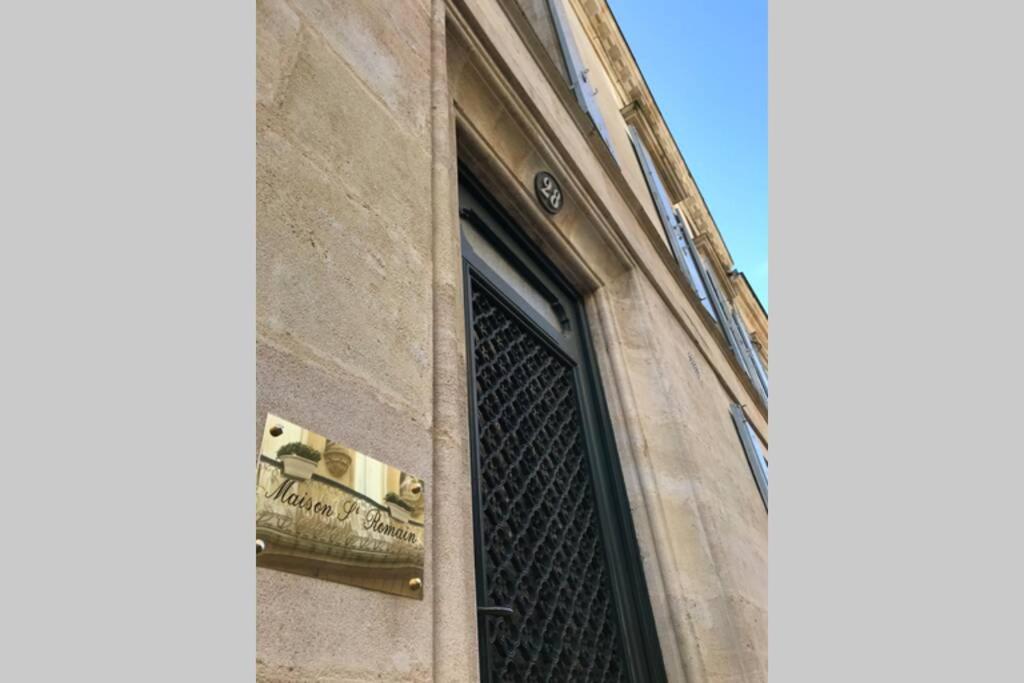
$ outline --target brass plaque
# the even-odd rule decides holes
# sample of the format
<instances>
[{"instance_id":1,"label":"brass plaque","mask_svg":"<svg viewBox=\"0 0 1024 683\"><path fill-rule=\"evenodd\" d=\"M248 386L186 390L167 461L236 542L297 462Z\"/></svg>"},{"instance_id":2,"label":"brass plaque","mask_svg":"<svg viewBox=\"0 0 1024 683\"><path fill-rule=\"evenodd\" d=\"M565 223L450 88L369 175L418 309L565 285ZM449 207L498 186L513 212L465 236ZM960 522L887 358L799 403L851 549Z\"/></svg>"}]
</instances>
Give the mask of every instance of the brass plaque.
<instances>
[{"instance_id":1,"label":"brass plaque","mask_svg":"<svg viewBox=\"0 0 1024 683\"><path fill-rule=\"evenodd\" d=\"M262 436L258 465L256 507L257 566L278 569L422 600L423 588L425 496L423 480L269 413Z\"/></svg>"}]
</instances>

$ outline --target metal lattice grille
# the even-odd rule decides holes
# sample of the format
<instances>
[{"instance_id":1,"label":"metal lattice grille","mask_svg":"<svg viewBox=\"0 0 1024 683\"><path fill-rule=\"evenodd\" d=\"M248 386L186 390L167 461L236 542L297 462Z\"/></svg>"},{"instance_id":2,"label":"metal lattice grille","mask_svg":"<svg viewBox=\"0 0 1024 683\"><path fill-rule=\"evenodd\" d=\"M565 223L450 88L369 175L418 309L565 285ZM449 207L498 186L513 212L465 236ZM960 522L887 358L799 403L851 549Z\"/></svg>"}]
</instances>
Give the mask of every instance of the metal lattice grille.
<instances>
[{"instance_id":1,"label":"metal lattice grille","mask_svg":"<svg viewBox=\"0 0 1024 683\"><path fill-rule=\"evenodd\" d=\"M513 617L486 619L490 681L626 681L620 639L581 426L581 419L572 366L549 350L533 332L503 309L491 294L474 285L472 293L472 325L476 375L479 476L488 604L514 607Z\"/></svg>"}]
</instances>

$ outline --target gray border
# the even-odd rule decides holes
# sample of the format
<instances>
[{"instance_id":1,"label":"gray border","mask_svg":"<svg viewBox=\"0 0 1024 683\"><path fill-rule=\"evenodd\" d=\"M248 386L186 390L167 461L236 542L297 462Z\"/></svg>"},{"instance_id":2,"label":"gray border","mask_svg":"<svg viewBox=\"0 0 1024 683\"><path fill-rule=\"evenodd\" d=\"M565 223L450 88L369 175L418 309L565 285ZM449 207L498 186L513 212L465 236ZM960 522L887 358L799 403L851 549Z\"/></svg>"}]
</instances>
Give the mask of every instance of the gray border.
<instances>
[{"instance_id":1,"label":"gray border","mask_svg":"<svg viewBox=\"0 0 1024 683\"><path fill-rule=\"evenodd\" d=\"M255 412L255 182L255 11L252 3L99 3L6 5L0 26L4 91L2 141L4 265L0 289L5 320L1 364L8 449L4 485L3 668L5 680L242 681L255 678L255 580L253 535Z\"/></svg>"},{"instance_id":2,"label":"gray border","mask_svg":"<svg viewBox=\"0 0 1024 683\"><path fill-rule=\"evenodd\" d=\"M1024 156L1019 3L856 2L773 0L770 5L770 128L772 344L771 467L772 478L770 678L778 682L953 681L1020 680L1018 616L1024 603L1021 520L1020 355L1018 349L1021 161Z\"/></svg>"}]
</instances>

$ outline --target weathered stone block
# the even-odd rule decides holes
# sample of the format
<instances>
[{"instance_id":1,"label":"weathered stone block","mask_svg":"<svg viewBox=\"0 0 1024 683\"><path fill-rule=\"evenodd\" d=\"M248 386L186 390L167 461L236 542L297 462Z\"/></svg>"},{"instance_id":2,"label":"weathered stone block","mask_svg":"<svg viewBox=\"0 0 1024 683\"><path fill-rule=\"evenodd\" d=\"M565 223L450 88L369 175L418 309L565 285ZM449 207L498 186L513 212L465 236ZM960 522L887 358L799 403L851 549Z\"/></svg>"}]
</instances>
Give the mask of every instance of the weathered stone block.
<instances>
[{"instance_id":1,"label":"weathered stone block","mask_svg":"<svg viewBox=\"0 0 1024 683\"><path fill-rule=\"evenodd\" d=\"M382 215L389 224L400 223L409 231L409 247L419 249L429 244L431 143L429 135L406 129L317 33L304 29L295 63L274 109L258 111L258 137L267 127L286 137L348 193L370 210Z\"/></svg>"},{"instance_id":2,"label":"weathered stone block","mask_svg":"<svg viewBox=\"0 0 1024 683\"><path fill-rule=\"evenodd\" d=\"M257 92L257 102L266 105L271 104L282 80L288 72L295 55L300 26L300 19L284 0L258 0L256 19L256 46L257 68L256 78Z\"/></svg>"},{"instance_id":3,"label":"weathered stone block","mask_svg":"<svg viewBox=\"0 0 1024 683\"><path fill-rule=\"evenodd\" d=\"M292 0L296 9L348 65L367 89L384 103L394 118L413 135L429 135L430 35L428 3L408 0Z\"/></svg>"},{"instance_id":4,"label":"weathered stone block","mask_svg":"<svg viewBox=\"0 0 1024 683\"><path fill-rule=\"evenodd\" d=\"M257 155L257 320L263 333L292 341L297 352L334 364L372 386L396 405L404 405L424 425L429 422L431 323L430 268L427 222L405 223L385 207L369 207L348 192L340 180L305 156L298 147L269 129L262 134Z\"/></svg>"}]
</instances>

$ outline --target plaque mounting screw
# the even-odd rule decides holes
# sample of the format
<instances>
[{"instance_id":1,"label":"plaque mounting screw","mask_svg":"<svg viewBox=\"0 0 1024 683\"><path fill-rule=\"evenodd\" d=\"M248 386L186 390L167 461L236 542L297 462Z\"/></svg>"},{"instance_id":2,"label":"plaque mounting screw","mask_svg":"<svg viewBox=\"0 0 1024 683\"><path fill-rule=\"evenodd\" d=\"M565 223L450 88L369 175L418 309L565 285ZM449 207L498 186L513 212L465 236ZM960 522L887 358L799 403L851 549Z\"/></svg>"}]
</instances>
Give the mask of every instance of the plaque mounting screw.
<instances>
[{"instance_id":1,"label":"plaque mounting screw","mask_svg":"<svg viewBox=\"0 0 1024 683\"><path fill-rule=\"evenodd\" d=\"M276 437L280 436L283 432L283 428L279 425L274 425L269 431L272 436Z\"/></svg>"},{"instance_id":2,"label":"plaque mounting screw","mask_svg":"<svg viewBox=\"0 0 1024 683\"><path fill-rule=\"evenodd\" d=\"M265 542L261 539L256 539L256 554L258 555L265 550Z\"/></svg>"},{"instance_id":3,"label":"plaque mounting screw","mask_svg":"<svg viewBox=\"0 0 1024 683\"><path fill-rule=\"evenodd\" d=\"M409 581L409 586L410 590L418 592L422 586L422 580L418 578L414 578Z\"/></svg>"}]
</instances>

